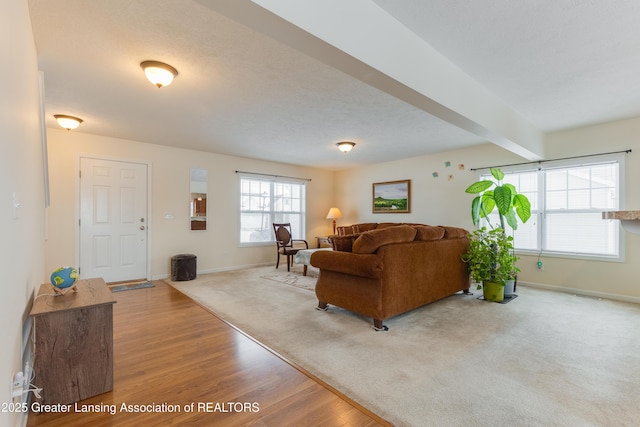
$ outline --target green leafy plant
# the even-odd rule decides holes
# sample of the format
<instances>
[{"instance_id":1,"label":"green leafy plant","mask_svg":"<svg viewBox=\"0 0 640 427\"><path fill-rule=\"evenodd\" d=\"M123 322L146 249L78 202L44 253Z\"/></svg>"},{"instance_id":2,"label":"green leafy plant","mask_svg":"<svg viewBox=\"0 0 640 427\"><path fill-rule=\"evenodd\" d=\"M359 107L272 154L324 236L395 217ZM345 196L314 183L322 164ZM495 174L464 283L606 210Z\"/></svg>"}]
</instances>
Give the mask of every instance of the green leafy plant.
<instances>
[{"instance_id":1,"label":"green leafy plant","mask_svg":"<svg viewBox=\"0 0 640 427\"><path fill-rule=\"evenodd\" d=\"M513 185L507 183L503 184L504 174L499 168L490 168L491 174L496 181L488 180L483 180L475 182L466 189L466 193L475 194L479 194L473 199L471 212L473 223L477 227L481 219L485 217L491 229L494 227L489 220L489 215L497 208L501 229L505 231L505 219L512 229L517 229L517 217L524 223L531 217L531 206L527 197L519 193Z\"/></svg>"},{"instance_id":2,"label":"green leafy plant","mask_svg":"<svg viewBox=\"0 0 640 427\"><path fill-rule=\"evenodd\" d=\"M485 218L491 230L482 227L470 234L470 249L463 257L464 261L468 263L470 275L475 282L491 281L504 285L506 280L514 279L520 270L516 266L517 258L514 253L513 238L505 233L505 221L513 230L517 229L518 218L525 224L531 216L531 204L526 196L518 193L514 185L502 182L505 175L499 168L491 168L490 173L495 180L486 179L475 182L466 189L466 193L478 195L472 200L471 214L474 225L478 226L481 219ZM496 227L490 222L489 215L497 208L500 225Z\"/></svg>"},{"instance_id":3,"label":"green leafy plant","mask_svg":"<svg viewBox=\"0 0 640 427\"><path fill-rule=\"evenodd\" d=\"M485 226L470 233L470 249L462 256L462 260L468 264L469 272L471 277L474 282L490 281L504 285L505 281L512 278L519 270L515 265L517 258L513 253L513 237L506 235L503 229L497 228L488 230Z\"/></svg>"}]
</instances>

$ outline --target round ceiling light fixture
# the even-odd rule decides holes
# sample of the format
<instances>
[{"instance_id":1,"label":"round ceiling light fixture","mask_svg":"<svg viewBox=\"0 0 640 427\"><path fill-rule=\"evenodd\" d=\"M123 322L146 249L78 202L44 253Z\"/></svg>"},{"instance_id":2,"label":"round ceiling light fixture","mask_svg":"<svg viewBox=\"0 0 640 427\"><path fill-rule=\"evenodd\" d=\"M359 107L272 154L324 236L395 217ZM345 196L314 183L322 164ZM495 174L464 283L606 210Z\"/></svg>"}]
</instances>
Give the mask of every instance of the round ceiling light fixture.
<instances>
[{"instance_id":1,"label":"round ceiling light fixture","mask_svg":"<svg viewBox=\"0 0 640 427\"><path fill-rule=\"evenodd\" d=\"M66 115L57 114L53 116L57 121L60 126L68 130L76 129L83 121L83 120L77 117Z\"/></svg>"},{"instance_id":2,"label":"round ceiling light fixture","mask_svg":"<svg viewBox=\"0 0 640 427\"><path fill-rule=\"evenodd\" d=\"M338 142L336 145L340 151L346 153L352 150L355 145L357 145L353 142L347 141L341 141L343 142Z\"/></svg>"},{"instance_id":3,"label":"round ceiling light fixture","mask_svg":"<svg viewBox=\"0 0 640 427\"><path fill-rule=\"evenodd\" d=\"M159 88L166 86L172 83L173 79L178 75L178 71L170 65L157 61L143 61L140 65L144 71L147 78L150 82Z\"/></svg>"}]
</instances>

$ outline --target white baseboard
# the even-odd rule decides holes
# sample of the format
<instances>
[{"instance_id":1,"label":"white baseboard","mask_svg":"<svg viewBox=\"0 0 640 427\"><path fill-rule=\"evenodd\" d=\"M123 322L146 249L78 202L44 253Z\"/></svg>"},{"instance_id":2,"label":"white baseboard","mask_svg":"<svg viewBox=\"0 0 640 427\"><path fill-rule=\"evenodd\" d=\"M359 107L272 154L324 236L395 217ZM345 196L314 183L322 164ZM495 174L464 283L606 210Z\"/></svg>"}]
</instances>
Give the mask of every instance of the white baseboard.
<instances>
[{"instance_id":1,"label":"white baseboard","mask_svg":"<svg viewBox=\"0 0 640 427\"><path fill-rule=\"evenodd\" d=\"M526 286L534 288L537 288L578 295L606 299L636 303L640 303L640 297L636 297L609 293L585 290L581 289L564 287L532 282L518 281L516 286Z\"/></svg>"},{"instance_id":2,"label":"white baseboard","mask_svg":"<svg viewBox=\"0 0 640 427\"><path fill-rule=\"evenodd\" d=\"M198 270L197 273L198 275L202 274L215 273L229 271L239 270L258 267L268 266L274 264L271 262L265 262L267 263L262 263L236 266L219 268L208 269ZM164 274L152 276L152 280L161 280L170 278L170 274Z\"/></svg>"}]
</instances>

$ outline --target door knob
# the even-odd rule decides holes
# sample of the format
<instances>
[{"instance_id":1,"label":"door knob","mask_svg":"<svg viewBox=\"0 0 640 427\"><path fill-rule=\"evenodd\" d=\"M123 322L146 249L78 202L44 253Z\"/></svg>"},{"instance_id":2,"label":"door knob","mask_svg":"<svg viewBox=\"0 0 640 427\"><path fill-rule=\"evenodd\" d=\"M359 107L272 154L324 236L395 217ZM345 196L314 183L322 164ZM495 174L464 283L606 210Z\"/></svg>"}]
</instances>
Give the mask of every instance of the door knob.
<instances>
[{"instance_id":1,"label":"door knob","mask_svg":"<svg viewBox=\"0 0 640 427\"><path fill-rule=\"evenodd\" d=\"M145 226L140 226L140 230L145 230Z\"/></svg>"}]
</instances>

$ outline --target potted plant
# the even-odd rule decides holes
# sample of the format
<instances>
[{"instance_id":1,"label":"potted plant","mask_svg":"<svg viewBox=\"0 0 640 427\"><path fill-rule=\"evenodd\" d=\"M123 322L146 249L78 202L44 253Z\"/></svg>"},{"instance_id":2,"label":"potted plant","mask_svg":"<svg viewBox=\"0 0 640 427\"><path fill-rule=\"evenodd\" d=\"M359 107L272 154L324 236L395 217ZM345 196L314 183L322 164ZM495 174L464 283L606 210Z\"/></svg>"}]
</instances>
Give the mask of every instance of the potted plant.
<instances>
[{"instance_id":1,"label":"potted plant","mask_svg":"<svg viewBox=\"0 0 640 427\"><path fill-rule=\"evenodd\" d=\"M463 256L463 260L469 264L470 275L474 281L483 283L483 288L486 294L486 286L493 287L496 283L500 288L497 293L504 292L504 286L508 280L515 280L516 273L520 271L516 266L517 258L514 254L513 245L513 237L506 234L505 229L505 221L513 230L517 229L518 218L524 223L530 218L531 214L530 202L526 196L519 194L514 185L507 183L503 184L504 174L499 168L490 168L491 174L495 181L487 179L475 182L464 191L468 193L478 195L473 199L471 212L473 223L477 227L483 217L491 229L481 228L470 234L471 245L468 253ZM494 226L488 217L497 208L499 226ZM485 293L485 299L489 299Z\"/></svg>"},{"instance_id":2,"label":"potted plant","mask_svg":"<svg viewBox=\"0 0 640 427\"><path fill-rule=\"evenodd\" d=\"M501 228L488 229L483 227L474 231L470 235L470 248L462 257L463 261L467 263L471 278L474 282L481 283L485 300L490 301L501 302L504 298L504 289L506 281L511 277L515 268L516 258L513 254L513 237L507 236Z\"/></svg>"}]
</instances>

